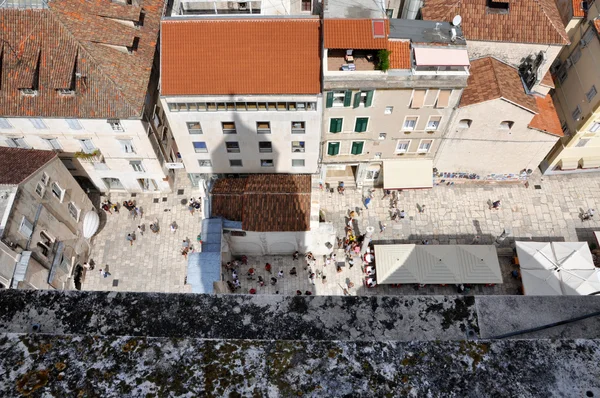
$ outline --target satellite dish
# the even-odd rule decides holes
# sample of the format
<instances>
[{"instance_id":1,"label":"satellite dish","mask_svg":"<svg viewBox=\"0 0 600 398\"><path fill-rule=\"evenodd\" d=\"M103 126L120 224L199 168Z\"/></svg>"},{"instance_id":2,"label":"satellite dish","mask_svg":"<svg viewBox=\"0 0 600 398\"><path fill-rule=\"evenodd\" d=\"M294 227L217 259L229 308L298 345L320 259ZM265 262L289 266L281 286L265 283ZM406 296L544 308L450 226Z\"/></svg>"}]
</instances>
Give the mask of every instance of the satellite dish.
<instances>
[{"instance_id":1,"label":"satellite dish","mask_svg":"<svg viewBox=\"0 0 600 398\"><path fill-rule=\"evenodd\" d=\"M462 17L459 15L457 15L453 18L452 23L455 26L459 26L462 21Z\"/></svg>"}]
</instances>

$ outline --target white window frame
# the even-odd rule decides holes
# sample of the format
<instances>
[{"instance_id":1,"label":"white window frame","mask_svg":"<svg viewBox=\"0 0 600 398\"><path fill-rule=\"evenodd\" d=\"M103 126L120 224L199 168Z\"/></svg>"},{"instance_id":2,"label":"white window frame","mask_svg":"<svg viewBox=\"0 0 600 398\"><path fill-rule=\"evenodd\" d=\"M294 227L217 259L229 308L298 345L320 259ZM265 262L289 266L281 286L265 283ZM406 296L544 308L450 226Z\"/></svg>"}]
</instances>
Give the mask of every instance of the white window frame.
<instances>
[{"instance_id":1,"label":"white window frame","mask_svg":"<svg viewBox=\"0 0 600 398\"><path fill-rule=\"evenodd\" d=\"M29 149L31 148L24 139L25 138L14 138L8 137L10 138L5 138L5 140L8 146L14 148Z\"/></svg>"},{"instance_id":2,"label":"white window frame","mask_svg":"<svg viewBox=\"0 0 600 398\"><path fill-rule=\"evenodd\" d=\"M29 238L32 236L34 227L33 228L33 223L32 223L24 216L23 216L19 226L18 232L22 235L27 238ZM23 230L24 225L26 227L29 232Z\"/></svg>"},{"instance_id":3,"label":"white window frame","mask_svg":"<svg viewBox=\"0 0 600 398\"><path fill-rule=\"evenodd\" d=\"M588 131L592 132L596 132L600 131L600 121L595 121L594 123L593 121Z\"/></svg>"},{"instance_id":4,"label":"white window frame","mask_svg":"<svg viewBox=\"0 0 600 398\"><path fill-rule=\"evenodd\" d=\"M227 121L225 122L221 122L221 127L223 135L224 134L237 134L237 126L236 122L232 121ZM225 124L229 124L229 123L233 124L233 128L225 128Z\"/></svg>"},{"instance_id":5,"label":"white window frame","mask_svg":"<svg viewBox=\"0 0 600 398\"><path fill-rule=\"evenodd\" d=\"M209 159L199 159L198 162L198 167L212 167L212 161ZM208 162L208 164L201 164L201 162Z\"/></svg>"},{"instance_id":6,"label":"white window frame","mask_svg":"<svg viewBox=\"0 0 600 398\"><path fill-rule=\"evenodd\" d=\"M0 129L12 129L14 128L7 118L1 117L0 118Z\"/></svg>"},{"instance_id":7,"label":"white window frame","mask_svg":"<svg viewBox=\"0 0 600 398\"><path fill-rule=\"evenodd\" d=\"M306 151L306 141L292 141L291 144L291 152L294 153L305 153ZM294 146L294 143L299 143L299 145L298 146Z\"/></svg>"},{"instance_id":8,"label":"white window frame","mask_svg":"<svg viewBox=\"0 0 600 398\"><path fill-rule=\"evenodd\" d=\"M367 96L369 91L373 91L372 99L372 103L374 102L375 98L375 89L371 90L367 90L365 91L361 90L360 93L360 101L359 106L361 105L364 107L366 107Z\"/></svg>"},{"instance_id":9,"label":"white window frame","mask_svg":"<svg viewBox=\"0 0 600 398\"><path fill-rule=\"evenodd\" d=\"M305 134L306 132L306 121L292 121L291 124L291 134ZM294 127L294 124L298 124L302 127Z\"/></svg>"},{"instance_id":10,"label":"white window frame","mask_svg":"<svg viewBox=\"0 0 600 398\"><path fill-rule=\"evenodd\" d=\"M83 127L79 121L78 119L72 118L66 118L65 121L70 129L73 130L79 130L83 129Z\"/></svg>"},{"instance_id":11,"label":"white window frame","mask_svg":"<svg viewBox=\"0 0 600 398\"><path fill-rule=\"evenodd\" d=\"M46 129L48 128L44 122L43 119L39 118L29 118L29 120L32 124L34 128L39 129Z\"/></svg>"},{"instance_id":12,"label":"white window frame","mask_svg":"<svg viewBox=\"0 0 600 398\"><path fill-rule=\"evenodd\" d=\"M256 124L256 130L257 134L271 134L272 132L271 125L271 121L257 121ZM259 124L263 124L261 123L267 123L269 127L265 128L261 128L260 129Z\"/></svg>"},{"instance_id":13,"label":"white window frame","mask_svg":"<svg viewBox=\"0 0 600 398\"><path fill-rule=\"evenodd\" d=\"M192 121L190 122L186 122L187 130L188 130L188 134L195 135L199 134L203 134L202 126L200 122L198 121ZM197 124L198 126L198 128L194 128L193 126Z\"/></svg>"},{"instance_id":14,"label":"white window frame","mask_svg":"<svg viewBox=\"0 0 600 398\"><path fill-rule=\"evenodd\" d=\"M107 119L107 123L108 123L112 131L119 132L124 132L125 130L122 124L121 123L120 119Z\"/></svg>"},{"instance_id":15,"label":"white window frame","mask_svg":"<svg viewBox=\"0 0 600 398\"><path fill-rule=\"evenodd\" d=\"M65 189L64 189L56 182L52 182L51 187L51 191L54 197L57 199L62 203L64 199L65 193ZM60 196L57 196L56 192L54 191L54 187L56 186L58 191L60 191Z\"/></svg>"},{"instance_id":16,"label":"white window frame","mask_svg":"<svg viewBox=\"0 0 600 398\"><path fill-rule=\"evenodd\" d=\"M333 90L333 98L332 107L344 107L345 94L347 90ZM341 98L341 103L336 103L336 98ZM350 97L353 98L353 92Z\"/></svg>"},{"instance_id":17,"label":"white window frame","mask_svg":"<svg viewBox=\"0 0 600 398\"><path fill-rule=\"evenodd\" d=\"M359 156L365 154L365 146L366 140L351 140L348 154L352 156ZM352 154L352 147L355 142L361 142L363 143L362 150L360 154Z\"/></svg>"},{"instance_id":18,"label":"white window frame","mask_svg":"<svg viewBox=\"0 0 600 398\"><path fill-rule=\"evenodd\" d=\"M55 150L62 151L62 146L58 140L57 138L42 138L47 144L51 150Z\"/></svg>"},{"instance_id":19,"label":"white window frame","mask_svg":"<svg viewBox=\"0 0 600 398\"><path fill-rule=\"evenodd\" d=\"M291 166L294 167L305 167L305 159L292 159L292 163ZM295 165L294 162L302 162L302 164L300 165Z\"/></svg>"},{"instance_id":20,"label":"white window frame","mask_svg":"<svg viewBox=\"0 0 600 398\"><path fill-rule=\"evenodd\" d=\"M595 85L592 85L592 86L588 92L586 92L586 98L589 104L592 100L597 94L597 91Z\"/></svg>"},{"instance_id":21,"label":"white window frame","mask_svg":"<svg viewBox=\"0 0 600 398\"><path fill-rule=\"evenodd\" d=\"M41 198L43 198L45 193L46 188L44 184L41 181L36 184L36 186L35 193Z\"/></svg>"},{"instance_id":22,"label":"white window frame","mask_svg":"<svg viewBox=\"0 0 600 398\"><path fill-rule=\"evenodd\" d=\"M77 222L79 222L80 215L81 213L81 209L78 208L73 202L69 202L67 206L69 213L70 216ZM73 214L72 210L74 210L74 213L76 214Z\"/></svg>"},{"instance_id":23,"label":"white window frame","mask_svg":"<svg viewBox=\"0 0 600 398\"><path fill-rule=\"evenodd\" d=\"M141 173L145 172L146 171L141 160L132 160L134 161L130 161L129 163L134 172Z\"/></svg>"},{"instance_id":24,"label":"white window frame","mask_svg":"<svg viewBox=\"0 0 600 398\"><path fill-rule=\"evenodd\" d=\"M395 151L396 154L401 153L408 153L410 148L411 142L411 140L409 139L400 139L402 140L397 140L396 144ZM407 143L405 151L399 148L401 143Z\"/></svg>"},{"instance_id":25,"label":"white window frame","mask_svg":"<svg viewBox=\"0 0 600 398\"><path fill-rule=\"evenodd\" d=\"M389 115L393 113L393 111L394 107L392 106L386 106L384 111L384 115Z\"/></svg>"},{"instance_id":26,"label":"white window frame","mask_svg":"<svg viewBox=\"0 0 600 398\"><path fill-rule=\"evenodd\" d=\"M97 149L91 138L80 138L82 139L78 139L82 148L83 153L92 153Z\"/></svg>"},{"instance_id":27,"label":"white window frame","mask_svg":"<svg viewBox=\"0 0 600 398\"><path fill-rule=\"evenodd\" d=\"M418 153L429 153L433 145L434 140L432 139L421 139L417 150ZM429 145L427 149L425 150L422 149L422 147L425 142L429 142Z\"/></svg>"},{"instance_id":28,"label":"white window frame","mask_svg":"<svg viewBox=\"0 0 600 398\"><path fill-rule=\"evenodd\" d=\"M439 128L441 124L442 116L438 115L430 115L428 119L425 130L430 131L437 131ZM438 118L437 123L438 124L434 127L430 127L430 123L431 123L433 118Z\"/></svg>"},{"instance_id":29,"label":"white window frame","mask_svg":"<svg viewBox=\"0 0 600 398\"><path fill-rule=\"evenodd\" d=\"M414 131L418 128L417 127L419 120L419 116L411 115L407 115L404 119L401 131ZM409 119L413 119L414 118L416 119L413 128L406 128L406 123Z\"/></svg>"},{"instance_id":30,"label":"white window frame","mask_svg":"<svg viewBox=\"0 0 600 398\"><path fill-rule=\"evenodd\" d=\"M367 170L365 174L365 180L370 181L374 181L378 180L381 172L381 169L377 170ZM369 173L371 173L371 176L369 176Z\"/></svg>"},{"instance_id":31,"label":"white window frame","mask_svg":"<svg viewBox=\"0 0 600 398\"><path fill-rule=\"evenodd\" d=\"M131 139L117 139L117 140L121 146L121 149L123 153L131 154L135 154L136 153L135 148L133 144L133 140Z\"/></svg>"},{"instance_id":32,"label":"white window frame","mask_svg":"<svg viewBox=\"0 0 600 398\"><path fill-rule=\"evenodd\" d=\"M45 172L42 173L41 182L46 186L47 186L50 180L50 179L49 175Z\"/></svg>"}]
</instances>

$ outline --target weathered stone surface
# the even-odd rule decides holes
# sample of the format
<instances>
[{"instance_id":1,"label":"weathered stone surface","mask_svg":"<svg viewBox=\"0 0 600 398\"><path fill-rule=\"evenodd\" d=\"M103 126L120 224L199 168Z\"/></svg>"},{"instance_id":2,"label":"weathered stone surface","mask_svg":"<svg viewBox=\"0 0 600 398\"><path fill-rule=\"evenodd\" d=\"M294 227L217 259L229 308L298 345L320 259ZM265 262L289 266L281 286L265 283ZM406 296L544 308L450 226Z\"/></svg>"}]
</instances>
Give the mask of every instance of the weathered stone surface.
<instances>
[{"instance_id":1,"label":"weathered stone surface","mask_svg":"<svg viewBox=\"0 0 600 398\"><path fill-rule=\"evenodd\" d=\"M372 297L248 295L214 295L95 292L12 291L0 291L0 333L29 333L34 325L39 325L41 333L58 334L89 334L164 337L186 337L226 339L321 340L364 340L368 341L453 340L466 338L468 333L475 338L478 333L474 296L412 296L398 297L376 296Z\"/></svg>"},{"instance_id":2,"label":"weathered stone surface","mask_svg":"<svg viewBox=\"0 0 600 398\"><path fill-rule=\"evenodd\" d=\"M551 340L387 342L205 340L189 338L155 338L106 336L32 335L0 334L0 397L22 396L28 393L32 396L131 397L169 396L173 397L252 396L284 397L299 396L322 397L395 397L399 396L430 397L575 397L596 396L600 395L600 344L594 340Z\"/></svg>"}]
</instances>

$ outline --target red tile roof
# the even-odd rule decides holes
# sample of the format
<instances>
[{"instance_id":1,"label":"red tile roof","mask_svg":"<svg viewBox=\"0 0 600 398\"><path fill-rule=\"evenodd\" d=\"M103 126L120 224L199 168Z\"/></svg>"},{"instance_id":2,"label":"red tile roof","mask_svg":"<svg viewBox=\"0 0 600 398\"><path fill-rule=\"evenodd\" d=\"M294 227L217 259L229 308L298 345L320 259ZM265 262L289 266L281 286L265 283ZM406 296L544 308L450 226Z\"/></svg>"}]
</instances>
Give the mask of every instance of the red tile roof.
<instances>
[{"instance_id":1,"label":"red tile roof","mask_svg":"<svg viewBox=\"0 0 600 398\"><path fill-rule=\"evenodd\" d=\"M468 79L467 86L464 90L460 103L460 107L464 107L470 105L501 98L536 113L537 111L536 101L534 97L526 93L520 77L516 69L495 59L490 57L471 61L470 75Z\"/></svg>"},{"instance_id":2,"label":"red tile roof","mask_svg":"<svg viewBox=\"0 0 600 398\"><path fill-rule=\"evenodd\" d=\"M390 60L390 69L411 69L410 45L410 41L389 41L389 50L391 51Z\"/></svg>"},{"instance_id":3,"label":"red tile roof","mask_svg":"<svg viewBox=\"0 0 600 398\"><path fill-rule=\"evenodd\" d=\"M586 0L572 0L573 16L574 17L580 18L585 16L585 13L581 5L581 3ZM589 2L589 0L588 0L588 4Z\"/></svg>"},{"instance_id":4,"label":"red tile roof","mask_svg":"<svg viewBox=\"0 0 600 398\"><path fill-rule=\"evenodd\" d=\"M50 161L58 156L54 151L48 151L28 149L24 149L4 147L0 147L0 185L18 185L29 177Z\"/></svg>"},{"instance_id":5,"label":"red tile roof","mask_svg":"<svg viewBox=\"0 0 600 398\"><path fill-rule=\"evenodd\" d=\"M211 191L212 216L221 216L233 221L242 221L242 228L246 231L268 232L285 231L306 231L310 229L311 193L311 175L258 174L242 179L221 179L216 182Z\"/></svg>"},{"instance_id":6,"label":"red tile roof","mask_svg":"<svg viewBox=\"0 0 600 398\"><path fill-rule=\"evenodd\" d=\"M162 22L161 45L161 91L163 95L181 95L282 94L320 94L320 23L318 18L301 19L236 19L166 20Z\"/></svg>"},{"instance_id":7,"label":"red tile roof","mask_svg":"<svg viewBox=\"0 0 600 398\"><path fill-rule=\"evenodd\" d=\"M561 123L558 116L550 94L545 96L547 97L535 96L538 112L530 122L529 127L535 129L546 132L550 134L562 137L564 134L562 130Z\"/></svg>"},{"instance_id":8,"label":"red tile roof","mask_svg":"<svg viewBox=\"0 0 600 398\"><path fill-rule=\"evenodd\" d=\"M476 40L521 43L552 44L564 45L569 43L569 38L566 32L560 15L554 0L507 0L509 7L508 14L488 13L485 0L425 0L424 6L421 10L424 20L451 21L455 15L459 15L463 18L461 26L466 40Z\"/></svg>"},{"instance_id":9,"label":"red tile roof","mask_svg":"<svg viewBox=\"0 0 600 398\"><path fill-rule=\"evenodd\" d=\"M594 26L596 30L597 33L600 34L600 18L596 18L594 21Z\"/></svg>"},{"instance_id":10,"label":"red tile roof","mask_svg":"<svg viewBox=\"0 0 600 398\"><path fill-rule=\"evenodd\" d=\"M541 81L540 84L547 87L554 88L555 86L555 85L551 74L549 70L544 76Z\"/></svg>"},{"instance_id":11,"label":"red tile roof","mask_svg":"<svg viewBox=\"0 0 600 398\"><path fill-rule=\"evenodd\" d=\"M0 114L6 116L32 116L78 118L141 118L148 87L157 43L160 19L163 12L164 0L138 0L139 6L115 4L108 0L53 0L48 3L49 9L0 9L0 38L2 55L0 97ZM19 88L32 88L38 79L38 94L34 96L20 95ZM107 46L112 45L132 47L135 41L138 48L131 55ZM144 13L143 24L137 28L116 22L114 18L129 23L140 22L140 12ZM75 95L60 95L56 89L75 89Z\"/></svg>"},{"instance_id":12,"label":"red tile roof","mask_svg":"<svg viewBox=\"0 0 600 398\"><path fill-rule=\"evenodd\" d=\"M384 21L385 34L384 37L375 37L374 24L374 20L370 19L326 19L323 21L324 37L324 47L328 49L365 49L369 50L380 49L388 49L389 20Z\"/></svg>"}]
</instances>

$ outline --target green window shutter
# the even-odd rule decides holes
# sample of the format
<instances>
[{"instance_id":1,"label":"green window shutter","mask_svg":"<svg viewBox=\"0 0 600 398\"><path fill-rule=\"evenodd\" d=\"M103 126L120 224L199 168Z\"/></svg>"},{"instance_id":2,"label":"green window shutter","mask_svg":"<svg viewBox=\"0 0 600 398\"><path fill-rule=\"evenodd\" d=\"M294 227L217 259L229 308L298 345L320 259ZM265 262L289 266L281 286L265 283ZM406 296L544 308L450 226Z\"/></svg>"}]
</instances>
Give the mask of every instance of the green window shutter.
<instances>
[{"instance_id":1,"label":"green window shutter","mask_svg":"<svg viewBox=\"0 0 600 398\"><path fill-rule=\"evenodd\" d=\"M370 107L372 104L374 91L372 90L371 90L367 92L366 101L365 107Z\"/></svg>"},{"instance_id":2,"label":"green window shutter","mask_svg":"<svg viewBox=\"0 0 600 398\"><path fill-rule=\"evenodd\" d=\"M350 90L346 90L344 98L344 107L348 107L351 105L352 97L352 91Z\"/></svg>"},{"instance_id":3,"label":"green window shutter","mask_svg":"<svg viewBox=\"0 0 600 398\"><path fill-rule=\"evenodd\" d=\"M326 101L326 107L329 108L333 106L333 99L334 93L332 92L327 92Z\"/></svg>"},{"instance_id":4,"label":"green window shutter","mask_svg":"<svg viewBox=\"0 0 600 398\"><path fill-rule=\"evenodd\" d=\"M328 146L328 155L333 156L337 155L339 154L339 150L340 144L338 143L329 143Z\"/></svg>"},{"instance_id":5,"label":"green window shutter","mask_svg":"<svg viewBox=\"0 0 600 398\"><path fill-rule=\"evenodd\" d=\"M355 132L365 132L367 129L368 122L368 118L358 118L356 119L355 128Z\"/></svg>"},{"instance_id":6,"label":"green window shutter","mask_svg":"<svg viewBox=\"0 0 600 398\"><path fill-rule=\"evenodd\" d=\"M362 154L364 143L365 142L354 142L352 143L351 154L355 155Z\"/></svg>"},{"instance_id":7,"label":"green window shutter","mask_svg":"<svg viewBox=\"0 0 600 398\"><path fill-rule=\"evenodd\" d=\"M332 133L337 133L341 132L342 128L342 124L343 120L340 118L332 118L330 122L330 128L329 132Z\"/></svg>"},{"instance_id":8,"label":"green window shutter","mask_svg":"<svg viewBox=\"0 0 600 398\"><path fill-rule=\"evenodd\" d=\"M354 96L354 101L353 108L355 108L359 107L360 102L361 98L361 93L359 90Z\"/></svg>"}]
</instances>

